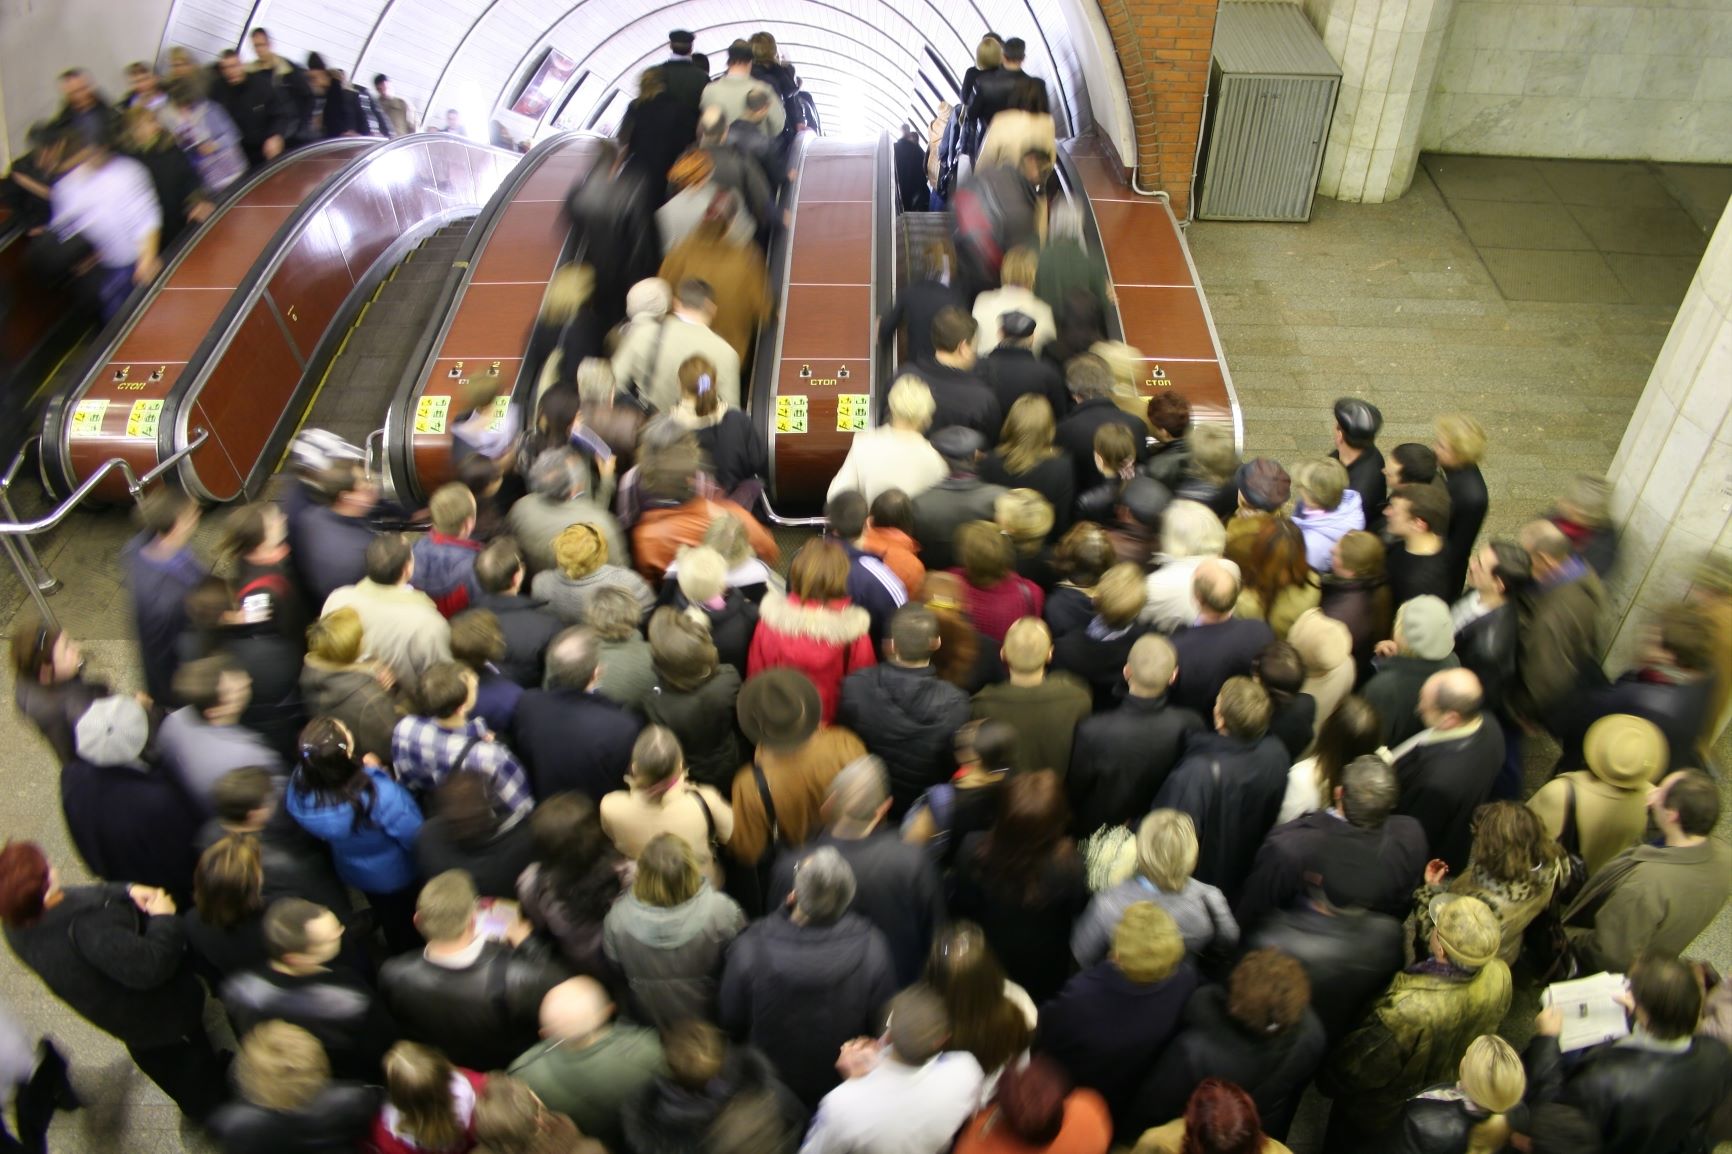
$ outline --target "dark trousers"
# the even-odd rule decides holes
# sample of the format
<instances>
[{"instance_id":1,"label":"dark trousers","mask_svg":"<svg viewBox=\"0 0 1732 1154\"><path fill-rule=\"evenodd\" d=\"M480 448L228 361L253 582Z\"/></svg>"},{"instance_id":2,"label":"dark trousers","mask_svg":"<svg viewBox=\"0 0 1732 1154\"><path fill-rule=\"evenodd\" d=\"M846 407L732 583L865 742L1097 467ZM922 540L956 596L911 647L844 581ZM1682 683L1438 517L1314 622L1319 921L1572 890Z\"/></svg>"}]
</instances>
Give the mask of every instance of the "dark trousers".
<instances>
[{"instance_id":1,"label":"dark trousers","mask_svg":"<svg viewBox=\"0 0 1732 1154\"><path fill-rule=\"evenodd\" d=\"M227 1062L212 1047L201 1029L198 1033L166 1046L138 1047L128 1043L127 1049L136 1066L173 1100L186 1116L201 1124L227 1097Z\"/></svg>"},{"instance_id":2,"label":"dark trousers","mask_svg":"<svg viewBox=\"0 0 1732 1154\"><path fill-rule=\"evenodd\" d=\"M422 949L425 943L414 925L414 919L417 890L411 887L396 893L369 893L365 895L374 914L391 956Z\"/></svg>"},{"instance_id":3,"label":"dark trousers","mask_svg":"<svg viewBox=\"0 0 1732 1154\"><path fill-rule=\"evenodd\" d=\"M1499 715L1496 719L1504 734L1505 742L1505 752L1504 761L1493 784L1490 796L1492 800L1521 800L1524 796L1524 774L1522 760L1522 744L1523 732L1519 724L1513 720Z\"/></svg>"},{"instance_id":4,"label":"dark trousers","mask_svg":"<svg viewBox=\"0 0 1732 1154\"><path fill-rule=\"evenodd\" d=\"M19 1151L28 1154L47 1154L47 1131L56 1110L76 1110L81 1104L70 1084L65 1060L53 1043L45 1038L38 1046L36 1067L28 1081L16 1087L14 1101L18 1131L16 1138L7 1130L4 1119L0 1116L0 1150L8 1153Z\"/></svg>"}]
</instances>

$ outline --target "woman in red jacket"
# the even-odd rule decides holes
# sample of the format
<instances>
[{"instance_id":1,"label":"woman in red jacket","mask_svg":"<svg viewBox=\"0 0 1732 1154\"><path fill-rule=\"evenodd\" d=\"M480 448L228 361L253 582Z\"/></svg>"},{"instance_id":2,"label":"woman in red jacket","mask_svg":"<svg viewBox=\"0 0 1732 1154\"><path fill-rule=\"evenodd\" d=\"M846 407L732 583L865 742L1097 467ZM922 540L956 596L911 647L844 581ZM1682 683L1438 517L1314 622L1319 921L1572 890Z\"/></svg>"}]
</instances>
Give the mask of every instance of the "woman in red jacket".
<instances>
[{"instance_id":1,"label":"woman in red jacket","mask_svg":"<svg viewBox=\"0 0 1732 1154\"><path fill-rule=\"evenodd\" d=\"M475 1115L477 1099L488 1081L485 1075L453 1065L439 1050L411 1042L399 1042L388 1051L382 1063L387 1093L367 1147L371 1154L467 1154L476 1146Z\"/></svg>"},{"instance_id":2,"label":"woman in red jacket","mask_svg":"<svg viewBox=\"0 0 1732 1154\"><path fill-rule=\"evenodd\" d=\"M839 700L841 682L850 672L876 664L876 656L868 633L870 620L866 609L853 605L846 593L850 563L845 549L833 540L816 540L805 545L790 564L787 594L768 593L761 603L759 625L753 636L748 655L748 677L770 668L791 667L806 675L819 690L823 723L832 723Z\"/></svg>"}]
</instances>

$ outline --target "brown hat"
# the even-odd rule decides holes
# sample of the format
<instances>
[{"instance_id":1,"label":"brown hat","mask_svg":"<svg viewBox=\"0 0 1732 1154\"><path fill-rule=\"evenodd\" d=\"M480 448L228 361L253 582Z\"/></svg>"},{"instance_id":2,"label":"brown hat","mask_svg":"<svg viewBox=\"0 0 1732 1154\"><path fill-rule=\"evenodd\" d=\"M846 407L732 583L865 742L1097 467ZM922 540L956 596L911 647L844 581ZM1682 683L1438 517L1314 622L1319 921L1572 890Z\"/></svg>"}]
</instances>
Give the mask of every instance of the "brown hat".
<instances>
[{"instance_id":1,"label":"brown hat","mask_svg":"<svg viewBox=\"0 0 1732 1154\"><path fill-rule=\"evenodd\" d=\"M1583 757L1590 771L1602 781L1622 789L1644 787L1655 781L1669 764L1669 747L1662 731L1651 721L1629 714L1616 714L1602 717L1589 728L1583 742Z\"/></svg>"},{"instance_id":2,"label":"brown hat","mask_svg":"<svg viewBox=\"0 0 1732 1154\"><path fill-rule=\"evenodd\" d=\"M1291 485L1289 474L1279 463L1267 458L1257 458L1239 465L1236 476L1237 491L1251 507L1265 511L1274 511L1284 506L1290 497Z\"/></svg>"},{"instance_id":3,"label":"brown hat","mask_svg":"<svg viewBox=\"0 0 1732 1154\"><path fill-rule=\"evenodd\" d=\"M574 580L589 576L608 562L608 546L605 538L596 527L584 522L577 522L564 529L553 541L555 561L566 577Z\"/></svg>"},{"instance_id":4,"label":"brown hat","mask_svg":"<svg viewBox=\"0 0 1732 1154\"><path fill-rule=\"evenodd\" d=\"M822 706L817 689L808 678L796 670L788 668L772 668L753 676L742 686L737 699L737 714L742 731L751 743L777 749L797 748L819 729Z\"/></svg>"}]
</instances>

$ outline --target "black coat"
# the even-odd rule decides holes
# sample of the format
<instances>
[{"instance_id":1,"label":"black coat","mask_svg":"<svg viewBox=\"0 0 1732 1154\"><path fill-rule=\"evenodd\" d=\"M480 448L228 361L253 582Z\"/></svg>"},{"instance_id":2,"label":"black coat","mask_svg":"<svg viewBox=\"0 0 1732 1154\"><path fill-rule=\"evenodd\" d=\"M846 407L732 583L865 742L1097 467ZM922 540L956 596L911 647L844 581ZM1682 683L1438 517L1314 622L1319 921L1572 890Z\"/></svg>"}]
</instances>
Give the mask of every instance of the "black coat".
<instances>
[{"instance_id":1,"label":"black coat","mask_svg":"<svg viewBox=\"0 0 1732 1154\"><path fill-rule=\"evenodd\" d=\"M1280 739L1291 760L1297 761L1311 744L1316 707L1316 700L1309 694L1299 693L1276 707L1268 728L1269 733Z\"/></svg>"},{"instance_id":2,"label":"black coat","mask_svg":"<svg viewBox=\"0 0 1732 1154\"><path fill-rule=\"evenodd\" d=\"M628 167L613 173L597 167L567 199L567 213L577 242L585 249L585 262L597 270L593 304L604 325L612 326L625 318L625 296L633 284L656 275L662 258L660 239L655 220L656 191L641 173Z\"/></svg>"},{"instance_id":3,"label":"black coat","mask_svg":"<svg viewBox=\"0 0 1732 1154\"><path fill-rule=\"evenodd\" d=\"M1062 453L1039 463L1025 473L1012 473L996 451L981 460L980 475L984 481L1010 488L1027 488L1035 490L1052 505L1054 517L1053 527L1048 536L1050 540L1056 540L1070 527L1073 517L1075 498L1074 471L1069 457Z\"/></svg>"},{"instance_id":4,"label":"black coat","mask_svg":"<svg viewBox=\"0 0 1732 1154\"><path fill-rule=\"evenodd\" d=\"M561 356L550 387L562 386L575 390L577 369L584 359L606 355L606 330L594 308L586 301L568 321L558 324L538 318L531 330L523 361L522 371L535 374L538 383L549 359L556 352Z\"/></svg>"},{"instance_id":5,"label":"black coat","mask_svg":"<svg viewBox=\"0 0 1732 1154\"><path fill-rule=\"evenodd\" d=\"M377 1080L380 1076L380 1061L399 1036L398 1026L380 1000L361 980L345 969L331 969L307 975L288 975L267 966L231 975L221 986L221 997L239 1038L259 1023L277 1018L302 1027L319 1039L330 1058L334 1076L357 1080Z\"/></svg>"},{"instance_id":6,"label":"black coat","mask_svg":"<svg viewBox=\"0 0 1732 1154\"><path fill-rule=\"evenodd\" d=\"M679 157L695 143L699 110L697 101L685 99L670 90L648 100L638 99L631 102L621 119L618 136L628 154L627 166L643 179L647 193L658 206L667 198L667 174ZM701 75L701 71L694 66L682 66L680 72ZM673 70L663 67L664 76Z\"/></svg>"},{"instance_id":7,"label":"black coat","mask_svg":"<svg viewBox=\"0 0 1732 1154\"><path fill-rule=\"evenodd\" d=\"M711 80L708 72L689 57L670 58L659 65L667 92L675 100L690 107L695 118L699 109L703 90Z\"/></svg>"},{"instance_id":8,"label":"black coat","mask_svg":"<svg viewBox=\"0 0 1732 1154\"><path fill-rule=\"evenodd\" d=\"M1265 1134L1284 1141L1305 1089L1325 1056L1326 1036L1321 1020L1308 1007L1298 1024L1272 1037L1250 1031L1228 1013L1225 988L1213 986L1198 990L1186 1005L1182 1031L1171 1041L1137 1091L1131 1117L1133 1133L1182 1117L1192 1091L1204 1078L1215 1077L1242 1087L1253 1095Z\"/></svg>"},{"instance_id":9,"label":"black coat","mask_svg":"<svg viewBox=\"0 0 1732 1154\"><path fill-rule=\"evenodd\" d=\"M320 905L346 920L353 911L347 888L337 877L327 843L312 838L280 805L255 836L259 844L263 874L262 896L266 904L282 897L298 897ZM199 855L228 833L219 820L211 819L200 828L193 843Z\"/></svg>"},{"instance_id":10,"label":"black coat","mask_svg":"<svg viewBox=\"0 0 1732 1154\"><path fill-rule=\"evenodd\" d=\"M1515 604L1506 603L1482 615L1461 628L1455 635L1455 652L1462 665L1476 674L1481 684L1487 712L1502 715L1506 690L1515 684L1520 623Z\"/></svg>"},{"instance_id":11,"label":"black coat","mask_svg":"<svg viewBox=\"0 0 1732 1154\"><path fill-rule=\"evenodd\" d=\"M1031 349L1014 347L1000 343L978 365L979 372L992 386L1003 412L1007 414L1016 400L1027 393L1045 397L1052 407L1055 422L1067 415L1070 407L1070 397L1061 369L1049 361L1038 358Z\"/></svg>"},{"instance_id":12,"label":"black coat","mask_svg":"<svg viewBox=\"0 0 1732 1154\"><path fill-rule=\"evenodd\" d=\"M599 694L571 689L526 691L518 702L510 745L524 765L538 800L569 790L580 792L598 802L608 793L618 789L630 766L631 749L643 725L636 715Z\"/></svg>"},{"instance_id":13,"label":"black coat","mask_svg":"<svg viewBox=\"0 0 1732 1154\"><path fill-rule=\"evenodd\" d=\"M893 155L899 202L904 212L926 212L929 206L929 192L926 181L926 151L918 140L904 136L898 138L893 145Z\"/></svg>"},{"instance_id":14,"label":"black coat","mask_svg":"<svg viewBox=\"0 0 1732 1154\"><path fill-rule=\"evenodd\" d=\"M1562 751L1558 771L1585 767L1581 746L1592 723L1611 714L1630 714L1654 723L1666 738L1669 753L1668 772L1701 764L1696 751L1715 684L1711 675L1693 681L1673 684L1644 680L1639 671L1631 671L1609 686L1574 695L1560 710L1557 737Z\"/></svg>"},{"instance_id":15,"label":"black coat","mask_svg":"<svg viewBox=\"0 0 1732 1154\"><path fill-rule=\"evenodd\" d=\"M951 882L951 912L953 917L977 922L1010 979L1023 987L1037 1004L1057 993L1075 968L1069 947L1070 931L1091 900L1083 863L1076 854L1051 860L1043 865L1032 889L1012 885L995 875L982 854L988 834L976 833L965 839L958 850Z\"/></svg>"},{"instance_id":16,"label":"black coat","mask_svg":"<svg viewBox=\"0 0 1732 1154\"><path fill-rule=\"evenodd\" d=\"M1094 439L1098 428L1109 423L1121 423L1132 433L1139 461L1147 457L1147 427L1142 421L1119 408L1109 396L1082 401L1060 420L1055 433L1055 444L1067 453L1072 462L1076 492L1085 492L1100 480L1094 459Z\"/></svg>"},{"instance_id":17,"label":"black coat","mask_svg":"<svg viewBox=\"0 0 1732 1154\"><path fill-rule=\"evenodd\" d=\"M947 307L955 307L967 311L968 303L957 290L950 285L935 280L921 280L907 286L894 299L889 310L880 321L880 340L891 340L899 330L906 333L906 351L899 363L905 367L932 360L935 354L931 333L931 326L938 313ZM997 443L997 429L988 437L989 443Z\"/></svg>"},{"instance_id":18,"label":"black coat","mask_svg":"<svg viewBox=\"0 0 1732 1154\"><path fill-rule=\"evenodd\" d=\"M61 802L69 833L80 856L96 877L109 881L150 885L167 889L182 905L189 898L197 857L191 844L203 817L171 774L160 768L136 766L97 766L77 757L63 765L60 780Z\"/></svg>"},{"instance_id":19,"label":"black coat","mask_svg":"<svg viewBox=\"0 0 1732 1154\"><path fill-rule=\"evenodd\" d=\"M1402 542L1398 541L1388 548L1386 558L1386 570L1392 596L1397 607L1418 596L1433 595L1450 605L1461 591L1459 586L1451 587L1451 560L1446 547L1438 553L1429 555L1411 554Z\"/></svg>"},{"instance_id":20,"label":"black coat","mask_svg":"<svg viewBox=\"0 0 1732 1154\"><path fill-rule=\"evenodd\" d=\"M1289 762L1279 739L1267 735L1253 742L1210 732L1196 732L1187 736L1185 755L1156 795L1156 807L1179 809L1192 817L1201 848L1194 877L1220 888L1230 903L1236 901L1264 837L1275 823L1286 789Z\"/></svg>"},{"instance_id":21,"label":"black coat","mask_svg":"<svg viewBox=\"0 0 1732 1154\"><path fill-rule=\"evenodd\" d=\"M435 816L425 822L418 833L415 850L418 873L425 881L451 869L462 869L469 874L480 896L515 900L517 880L534 859L534 846L527 820L514 821L477 844L461 842L455 838L446 818Z\"/></svg>"},{"instance_id":22,"label":"black coat","mask_svg":"<svg viewBox=\"0 0 1732 1154\"><path fill-rule=\"evenodd\" d=\"M133 155L149 172L161 211L161 223L159 235L159 251L166 252L185 230L187 225L187 210L203 187L196 171L185 153L171 142L163 146Z\"/></svg>"},{"instance_id":23,"label":"black coat","mask_svg":"<svg viewBox=\"0 0 1732 1154\"><path fill-rule=\"evenodd\" d=\"M1211 717L1222 686L1232 677L1250 674L1255 659L1276 637L1266 621L1247 618L1231 618L1222 622L1192 626L1178 631L1171 638L1178 657L1178 679L1173 685L1172 696L1176 703L1196 711L1204 717Z\"/></svg>"},{"instance_id":24,"label":"black coat","mask_svg":"<svg viewBox=\"0 0 1732 1154\"><path fill-rule=\"evenodd\" d=\"M195 970L214 988L229 975L240 971L265 966L269 960L269 952L263 931L263 908L230 927L218 927L206 922L197 908L189 908L184 911L182 920Z\"/></svg>"},{"instance_id":25,"label":"black coat","mask_svg":"<svg viewBox=\"0 0 1732 1154\"><path fill-rule=\"evenodd\" d=\"M1457 470L1441 470L1450 498L1450 517L1445 550L1450 560L1450 588L1458 593L1464 586L1468 567L1479 532L1489 508L1488 490L1478 465L1470 464Z\"/></svg>"},{"instance_id":26,"label":"black coat","mask_svg":"<svg viewBox=\"0 0 1732 1154\"><path fill-rule=\"evenodd\" d=\"M1116 1131L1131 1133L1124 1125L1142 1075L1178 1029L1184 1010L1197 988L1198 977L1189 959L1163 980L1146 984L1133 982L1110 960L1099 962L1070 979L1056 997L1041 1006L1034 1050L1058 1060L1077 1084L1094 1089L1105 1097L1114 1114Z\"/></svg>"},{"instance_id":27,"label":"black coat","mask_svg":"<svg viewBox=\"0 0 1732 1154\"><path fill-rule=\"evenodd\" d=\"M752 923L730 946L718 995L719 1021L724 1029L765 1053L783 1080L809 1110L840 1080L833 1066L842 1043L860 1036L877 1036L883 1027L883 1011L897 989L894 966L884 936L862 915L850 912L831 925L797 925L784 910Z\"/></svg>"},{"instance_id":28,"label":"black coat","mask_svg":"<svg viewBox=\"0 0 1732 1154\"><path fill-rule=\"evenodd\" d=\"M935 402L936 408L929 427L932 432L951 426L967 427L978 431L988 444L995 444L1002 430L1003 416L996 394L980 372L962 370L941 364L934 359L919 361L907 370L927 384Z\"/></svg>"},{"instance_id":29,"label":"black coat","mask_svg":"<svg viewBox=\"0 0 1732 1154\"><path fill-rule=\"evenodd\" d=\"M1445 861L1455 874L1465 868L1472 845L1472 819L1474 811L1490 798L1491 789L1501 769L1505 750L1503 731L1496 719L1483 714L1478 730L1466 738L1415 745L1394 762L1400 793L1395 812L1415 818L1424 828L1430 854Z\"/></svg>"},{"instance_id":30,"label":"black coat","mask_svg":"<svg viewBox=\"0 0 1732 1154\"><path fill-rule=\"evenodd\" d=\"M842 683L837 722L861 735L869 751L886 762L893 800L893 814L903 814L925 790L947 779L956 767L952 743L956 733L970 717L971 699L961 688L939 679L932 667L910 668L886 662L853 672Z\"/></svg>"},{"instance_id":31,"label":"black coat","mask_svg":"<svg viewBox=\"0 0 1732 1154\"><path fill-rule=\"evenodd\" d=\"M1421 883L1429 851L1423 827L1411 817L1390 816L1379 829L1363 829L1326 811L1314 811L1273 829L1258 852L1234 914L1247 932L1275 912L1286 909L1310 889L1318 887L1334 906L1366 909L1403 918L1411 906L1413 889Z\"/></svg>"},{"instance_id":32,"label":"black coat","mask_svg":"<svg viewBox=\"0 0 1732 1154\"><path fill-rule=\"evenodd\" d=\"M105 682L86 680L81 673L69 680L50 685L14 677L14 698L17 709L32 722L53 750L62 765L76 756L75 730L77 722L95 701L110 694L110 688Z\"/></svg>"},{"instance_id":33,"label":"black coat","mask_svg":"<svg viewBox=\"0 0 1732 1154\"><path fill-rule=\"evenodd\" d=\"M299 733L307 720L300 687L305 648L286 637L274 621L222 626L202 635L190 634L182 636L181 657L183 662L220 652L232 658L251 677L251 697L238 723L254 732L288 761L292 761L298 748Z\"/></svg>"},{"instance_id":34,"label":"black coat","mask_svg":"<svg viewBox=\"0 0 1732 1154\"><path fill-rule=\"evenodd\" d=\"M972 99L968 105L968 118L979 123L979 132L982 136L995 114L1011 108L1019 89L1018 81L1019 73L1001 67L978 73Z\"/></svg>"},{"instance_id":35,"label":"black coat","mask_svg":"<svg viewBox=\"0 0 1732 1154\"><path fill-rule=\"evenodd\" d=\"M1135 642L1152 629L1147 623L1133 622L1130 626L1115 631L1109 636L1095 637L1090 627L1072 631L1056 639L1051 666L1053 670L1070 672L1086 682L1092 691L1095 713L1111 710L1128 690L1123 671Z\"/></svg>"},{"instance_id":36,"label":"black coat","mask_svg":"<svg viewBox=\"0 0 1732 1154\"><path fill-rule=\"evenodd\" d=\"M496 663L500 672L512 681L526 688L535 688L541 686L547 647L565 625L561 620L546 610L544 601L520 593L516 594L485 594L470 604L470 608L489 610L498 620L507 645L505 655Z\"/></svg>"},{"instance_id":37,"label":"black coat","mask_svg":"<svg viewBox=\"0 0 1732 1154\"><path fill-rule=\"evenodd\" d=\"M791 1136L786 1145L765 1147L761 1154L792 1154L806 1123L807 1110L779 1079L768 1058L751 1046L729 1046L718 1075L701 1088L693 1091L674 1083L670 1077L659 1077L626 1100L621 1109L622 1129L629 1154L688 1154L706 1149L710 1129L729 1102L737 1098L766 1098L774 1102L782 1126L781 1133Z\"/></svg>"},{"instance_id":38,"label":"black coat","mask_svg":"<svg viewBox=\"0 0 1732 1154\"><path fill-rule=\"evenodd\" d=\"M1245 939L1250 949L1275 948L1295 958L1304 967L1312 989L1311 1009L1317 1014L1332 1044L1361 1024L1370 1005L1382 994L1404 963L1402 920L1386 915L1350 909L1325 914L1309 904L1300 908L1275 912Z\"/></svg>"},{"instance_id":39,"label":"black coat","mask_svg":"<svg viewBox=\"0 0 1732 1154\"><path fill-rule=\"evenodd\" d=\"M1165 485L1176 493L1187 478L1190 462L1190 448L1187 436L1182 436L1164 441L1157 439L1149 446L1149 458L1142 469L1147 475Z\"/></svg>"},{"instance_id":40,"label":"black coat","mask_svg":"<svg viewBox=\"0 0 1732 1154\"><path fill-rule=\"evenodd\" d=\"M1382 578L1342 579L1327 575L1323 578L1319 608L1327 616L1346 625L1352 638L1357 684L1364 685L1373 674L1373 659L1376 642L1390 638L1394 608L1387 581Z\"/></svg>"},{"instance_id":41,"label":"black coat","mask_svg":"<svg viewBox=\"0 0 1732 1154\"><path fill-rule=\"evenodd\" d=\"M1092 598L1085 592L1075 586L1061 583L1050 591L1043 612L1043 617L1055 639L1085 628L1093 618L1095 613Z\"/></svg>"},{"instance_id":42,"label":"black coat","mask_svg":"<svg viewBox=\"0 0 1732 1154\"><path fill-rule=\"evenodd\" d=\"M7 925L4 933L16 957L42 979L49 989L87 1021L131 1047L146 1049L203 1037L204 992L185 960L186 941L182 925L175 916L146 916L133 904L123 884L72 887L63 891L63 900L29 926Z\"/></svg>"},{"instance_id":43,"label":"black coat","mask_svg":"<svg viewBox=\"0 0 1732 1154\"><path fill-rule=\"evenodd\" d=\"M1351 465L1347 465L1348 487L1360 494L1364 508L1367 531L1377 534L1382 532L1385 522L1384 510L1388 501L1387 481L1384 475L1385 460L1380 450L1374 444L1363 451ZM1339 460L1339 451L1332 451L1329 456Z\"/></svg>"},{"instance_id":44,"label":"black coat","mask_svg":"<svg viewBox=\"0 0 1732 1154\"><path fill-rule=\"evenodd\" d=\"M1607 1044L1587 1050L1566 1068L1555 1037L1535 1036L1524 1053L1530 1103L1561 1101L1582 1111L1600 1127L1607 1154L1704 1154L1709 1149L1704 1132L1710 1116L1732 1090L1732 1048L1711 1037L1695 1037L1683 1053L1669 1054Z\"/></svg>"},{"instance_id":45,"label":"black coat","mask_svg":"<svg viewBox=\"0 0 1732 1154\"><path fill-rule=\"evenodd\" d=\"M892 827L881 828L864 838L838 838L826 831L798 849L782 853L774 865L768 895L770 908L779 908L793 888L794 870L799 860L824 845L834 848L853 870L857 889L850 910L864 917L882 932L890 952L899 989L917 981L926 963L933 935L946 922L943 889L933 862L923 848L904 843Z\"/></svg>"},{"instance_id":46,"label":"black coat","mask_svg":"<svg viewBox=\"0 0 1732 1154\"><path fill-rule=\"evenodd\" d=\"M538 1041L539 1009L545 993L571 974L529 943L517 950L501 942L489 941L473 964L460 968L437 965L417 951L392 958L384 964L379 973L379 994L402 1028L404 1036L438 1048L456 1065L480 1071L502 1069Z\"/></svg>"},{"instance_id":47,"label":"black coat","mask_svg":"<svg viewBox=\"0 0 1732 1154\"><path fill-rule=\"evenodd\" d=\"M1467 1099L1455 1084L1434 1086L1410 1099L1403 1105L1399 1122L1391 1138L1390 1154L1468 1154L1473 1131L1487 1116L1472 1110ZM1519 1132L1526 1133L1517 1120L1525 1114L1525 1106L1518 1105L1512 1113Z\"/></svg>"},{"instance_id":48,"label":"black coat","mask_svg":"<svg viewBox=\"0 0 1732 1154\"><path fill-rule=\"evenodd\" d=\"M1359 692L1376 710L1381 723L1383 743L1393 750L1426 727L1416 712L1424 684L1434 673L1459 667L1459 661L1452 653L1434 661L1399 653L1393 657L1375 659L1376 671Z\"/></svg>"},{"instance_id":49,"label":"black coat","mask_svg":"<svg viewBox=\"0 0 1732 1154\"><path fill-rule=\"evenodd\" d=\"M725 591L723 608L700 607L709 619L711 640L717 649L720 663L734 667L742 681L746 675L751 640L757 626L759 615L757 600L761 592L753 596L740 589L730 587ZM692 606L678 587L677 580L666 580L662 587L658 602L684 611Z\"/></svg>"},{"instance_id":50,"label":"black coat","mask_svg":"<svg viewBox=\"0 0 1732 1154\"><path fill-rule=\"evenodd\" d=\"M1126 696L1116 709L1085 718L1076 729L1066 784L1073 816L1073 829L1081 838L1108 824L1135 827L1149 810L1164 781L1181 757L1187 734L1204 730L1203 720L1195 712L1173 705L1165 694L1152 698Z\"/></svg>"},{"instance_id":51,"label":"black coat","mask_svg":"<svg viewBox=\"0 0 1732 1154\"><path fill-rule=\"evenodd\" d=\"M696 432L698 443L712 467L712 475L724 491L730 492L742 482L754 478L765 478L768 472L768 449L763 437L751 419L742 409L729 408L718 423L700 427Z\"/></svg>"},{"instance_id":52,"label":"black coat","mask_svg":"<svg viewBox=\"0 0 1732 1154\"><path fill-rule=\"evenodd\" d=\"M352 1083L331 1082L321 1088L313 1100L300 1110L288 1112L272 1110L237 1100L220 1107L205 1124L225 1154L351 1154L368 1137L383 1102L383 1091L376 1087Z\"/></svg>"},{"instance_id":53,"label":"black coat","mask_svg":"<svg viewBox=\"0 0 1732 1154\"><path fill-rule=\"evenodd\" d=\"M319 606L338 588L358 583L365 575L365 553L374 536L374 530L366 519L341 516L327 506L309 504L289 525L291 552L310 602Z\"/></svg>"}]
</instances>

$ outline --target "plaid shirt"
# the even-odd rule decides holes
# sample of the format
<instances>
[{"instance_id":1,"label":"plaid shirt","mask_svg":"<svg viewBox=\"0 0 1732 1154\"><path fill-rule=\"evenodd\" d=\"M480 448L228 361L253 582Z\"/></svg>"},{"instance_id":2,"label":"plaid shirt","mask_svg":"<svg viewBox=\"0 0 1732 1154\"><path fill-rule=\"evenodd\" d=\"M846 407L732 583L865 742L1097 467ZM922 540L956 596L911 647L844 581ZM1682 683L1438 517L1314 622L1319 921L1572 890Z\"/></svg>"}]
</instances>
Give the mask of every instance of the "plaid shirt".
<instances>
[{"instance_id":1,"label":"plaid shirt","mask_svg":"<svg viewBox=\"0 0 1732 1154\"><path fill-rule=\"evenodd\" d=\"M471 719L460 729L447 729L427 717L408 716L397 722L392 735L392 762L402 784L418 795L430 794L456 768L466 746L474 743L462 761L462 768L483 774L490 780L495 801L522 815L533 807L534 801L524 767L505 744L486 738L486 728L480 719Z\"/></svg>"}]
</instances>

